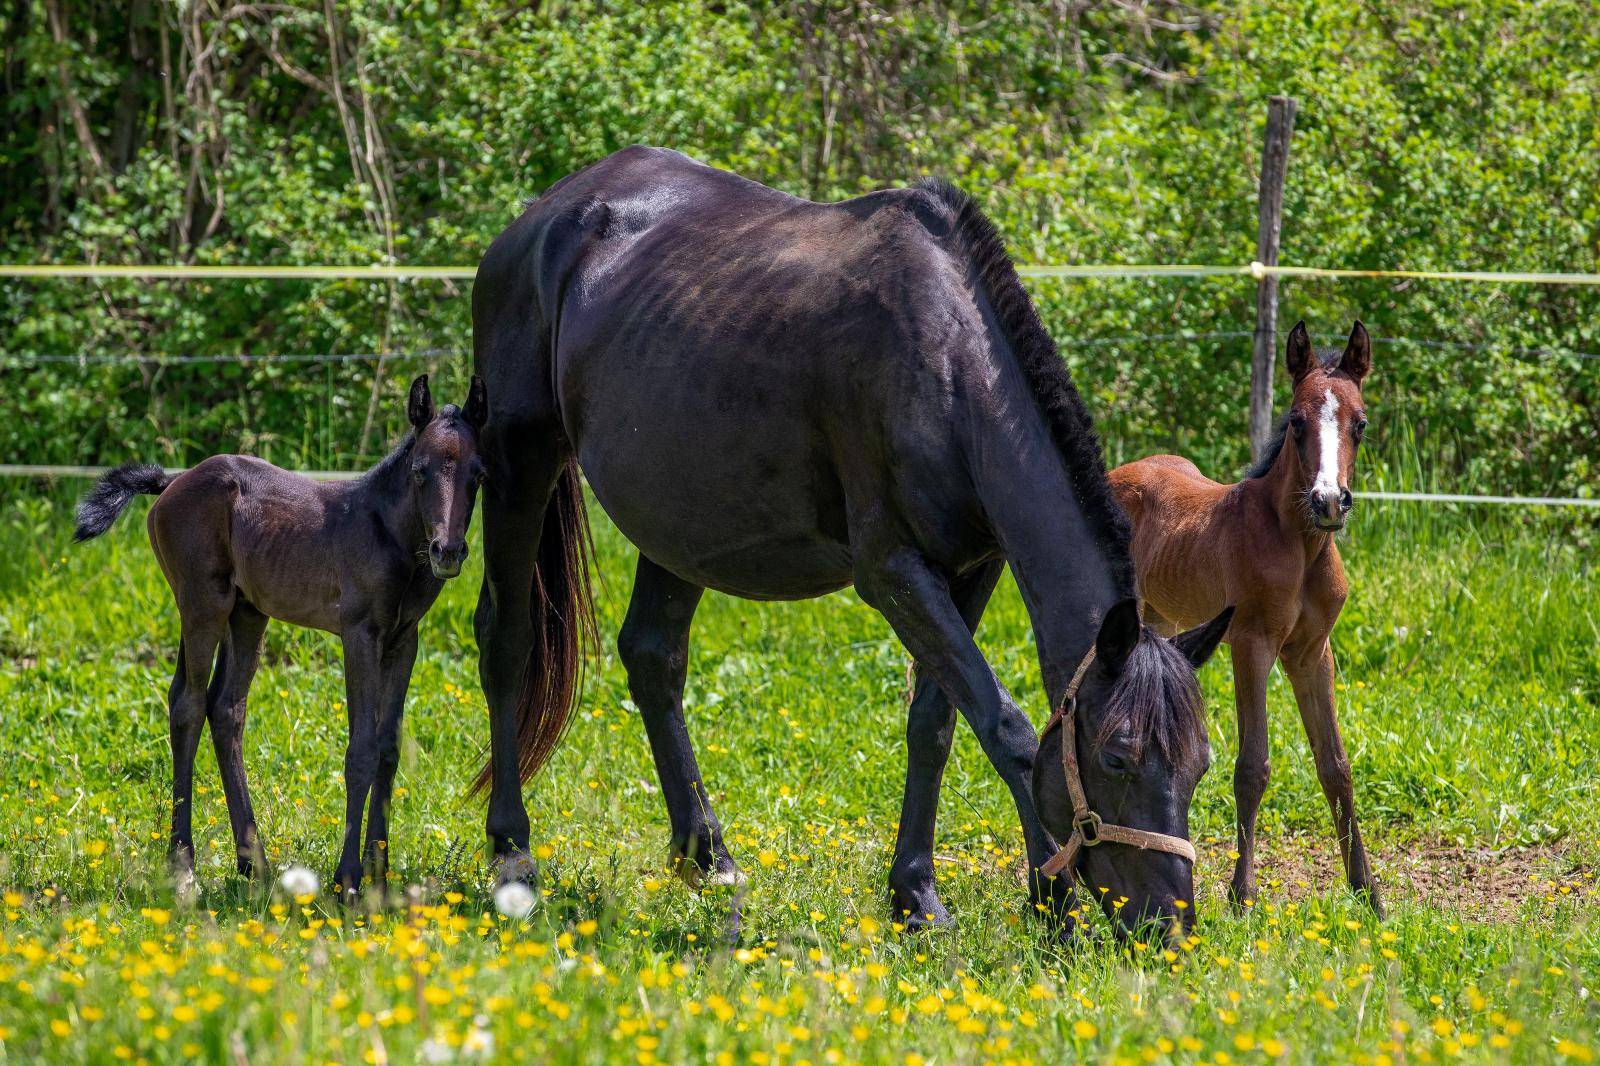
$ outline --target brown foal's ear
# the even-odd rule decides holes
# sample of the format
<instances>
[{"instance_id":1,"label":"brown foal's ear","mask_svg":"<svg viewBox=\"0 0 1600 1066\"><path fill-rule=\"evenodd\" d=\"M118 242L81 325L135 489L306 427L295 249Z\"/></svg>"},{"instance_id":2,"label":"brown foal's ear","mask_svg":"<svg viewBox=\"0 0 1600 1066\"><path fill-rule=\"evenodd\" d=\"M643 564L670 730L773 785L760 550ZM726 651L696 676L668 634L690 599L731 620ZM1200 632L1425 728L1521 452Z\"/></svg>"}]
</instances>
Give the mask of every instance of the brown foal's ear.
<instances>
[{"instance_id":1,"label":"brown foal's ear","mask_svg":"<svg viewBox=\"0 0 1600 1066\"><path fill-rule=\"evenodd\" d=\"M1209 660L1226 634L1236 607L1229 605L1211 621L1173 637L1172 642L1197 670Z\"/></svg>"},{"instance_id":2,"label":"brown foal's ear","mask_svg":"<svg viewBox=\"0 0 1600 1066\"><path fill-rule=\"evenodd\" d=\"M1096 641L1096 657L1100 664L1114 676L1121 672L1139 639L1142 626L1137 599L1128 598L1118 602L1109 609L1101 625Z\"/></svg>"},{"instance_id":3,"label":"brown foal's ear","mask_svg":"<svg viewBox=\"0 0 1600 1066\"><path fill-rule=\"evenodd\" d=\"M1317 364L1305 323L1301 319L1291 330L1288 336L1286 348L1286 363L1293 382L1297 382Z\"/></svg>"},{"instance_id":4,"label":"brown foal's ear","mask_svg":"<svg viewBox=\"0 0 1600 1066\"><path fill-rule=\"evenodd\" d=\"M413 427L419 430L425 427L434 418L435 410L430 391L428 374L423 374L415 378L410 387L407 408L408 420Z\"/></svg>"},{"instance_id":5,"label":"brown foal's ear","mask_svg":"<svg viewBox=\"0 0 1600 1066\"><path fill-rule=\"evenodd\" d=\"M470 426L480 433L487 421L488 413L486 387L480 376L474 375L471 380L469 391L463 411L463 416Z\"/></svg>"},{"instance_id":6,"label":"brown foal's ear","mask_svg":"<svg viewBox=\"0 0 1600 1066\"><path fill-rule=\"evenodd\" d=\"M1340 369L1359 384L1371 370L1371 342L1364 324L1358 319L1354 323L1347 345L1339 365Z\"/></svg>"}]
</instances>

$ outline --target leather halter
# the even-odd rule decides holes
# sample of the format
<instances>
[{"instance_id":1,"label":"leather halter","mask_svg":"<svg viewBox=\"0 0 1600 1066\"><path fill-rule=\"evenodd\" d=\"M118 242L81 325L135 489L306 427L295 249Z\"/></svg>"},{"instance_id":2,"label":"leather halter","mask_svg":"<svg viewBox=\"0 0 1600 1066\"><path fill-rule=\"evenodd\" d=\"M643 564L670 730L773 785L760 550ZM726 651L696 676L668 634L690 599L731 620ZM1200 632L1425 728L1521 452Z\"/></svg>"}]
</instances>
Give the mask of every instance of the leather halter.
<instances>
[{"instance_id":1,"label":"leather halter","mask_svg":"<svg viewBox=\"0 0 1600 1066\"><path fill-rule=\"evenodd\" d=\"M1040 867L1040 874L1051 878L1065 871L1075 871L1075 862L1081 849L1108 841L1148 850L1158 850L1181 856L1193 864L1197 857L1191 842L1180 837L1106 823L1090 807L1081 782L1076 745L1075 717L1078 690L1087 671L1095 658L1096 650L1092 644L1071 679L1062 700L1040 732L1040 744L1051 729L1059 725L1065 731L1061 741L1061 761L1067 787L1073 808L1073 832L1063 847Z\"/></svg>"}]
</instances>

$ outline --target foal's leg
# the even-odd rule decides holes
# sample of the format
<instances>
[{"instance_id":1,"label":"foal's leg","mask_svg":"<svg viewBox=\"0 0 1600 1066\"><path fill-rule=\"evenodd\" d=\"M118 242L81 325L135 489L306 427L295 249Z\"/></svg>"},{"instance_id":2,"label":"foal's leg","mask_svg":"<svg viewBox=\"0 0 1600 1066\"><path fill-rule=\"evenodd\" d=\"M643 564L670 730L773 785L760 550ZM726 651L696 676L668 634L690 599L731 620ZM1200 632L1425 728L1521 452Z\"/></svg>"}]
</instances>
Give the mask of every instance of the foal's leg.
<instances>
[{"instance_id":1,"label":"foal's leg","mask_svg":"<svg viewBox=\"0 0 1600 1066\"><path fill-rule=\"evenodd\" d=\"M500 879L519 878L533 870L528 852L530 827L522 792L517 753L518 702L533 643L532 587L545 512L561 466L561 456L547 443L527 440L532 432L505 424L514 416L495 414L482 439L491 474L482 491L485 576L475 616L475 630L480 651L479 672L489 711L492 773L486 827Z\"/></svg>"},{"instance_id":2,"label":"foal's leg","mask_svg":"<svg viewBox=\"0 0 1600 1066\"><path fill-rule=\"evenodd\" d=\"M640 554L627 615L619 635L619 652L627 671L630 691L643 719L668 812L671 829L671 859L680 876L691 885L736 883L742 876L724 846L720 824L711 806L685 724L682 699L686 679L689 633L692 619L704 589L678 578Z\"/></svg>"},{"instance_id":3,"label":"foal's leg","mask_svg":"<svg viewBox=\"0 0 1600 1066\"><path fill-rule=\"evenodd\" d=\"M955 725L955 708L931 674L919 669L907 721L907 773L895 853L889 876L891 914L912 929L948 923L951 918L936 892L933 862L936 817L942 777L950 751ZM998 560L979 566L951 583L950 596L969 632L975 631L1005 564Z\"/></svg>"},{"instance_id":4,"label":"foal's leg","mask_svg":"<svg viewBox=\"0 0 1600 1066\"><path fill-rule=\"evenodd\" d=\"M1266 700L1268 677L1278 650L1269 638L1247 629L1240 631L1236 624L1231 639L1239 744L1234 773L1234 791L1236 803L1238 857L1230 888L1230 898L1236 907L1246 906L1256 899L1257 888L1255 864L1256 824L1260 806L1270 776Z\"/></svg>"},{"instance_id":5,"label":"foal's leg","mask_svg":"<svg viewBox=\"0 0 1600 1066\"><path fill-rule=\"evenodd\" d=\"M269 618L249 604L241 601L237 603L229 619L229 635L208 702L207 713L235 843L238 871L247 876L263 872L264 854L248 791L242 749L247 710L247 696L257 667L262 640Z\"/></svg>"},{"instance_id":6,"label":"foal's leg","mask_svg":"<svg viewBox=\"0 0 1600 1066\"><path fill-rule=\"evenodd\" d=\"M1333 682L1334 658L1326 637L1306 645L1286 647L1282 661L1291 682L1314 757L1319 782L1331 809L1348 882L1355 892L1366 899L1380 918L1385 914L1356 819L1351 771L1336 718Z\"/></svg>"},{"instance_id":7,"label":"foal's leg","mask_svg":"<svg viewBox=\"0 0 1600 1066\"><path fill-rule=\"evenodd\" d=\"M1038 741L1031 722L1012 700L983 657L944 580L915 552L901 549L857 571L857 590L864 600L883 613L920 668L934 678L973 728L983 749L1012 794L1022 827L1030 871L1030 893L1036 902L1047 902L1057 917L1064 917L1073 897L1068 878L1043 879L1037 869L1057 851L1055 842L1039 821L1031 791L1031 774Z\"/></svg>"},{"instance_id":8,"label":"foal's leg","mask_svg":"<svg viewBox=\"0 0 1600 1066\"><path fill-rule=\"evenodd\" d=\"M400 735L405 700L417 652L417 631L415 624L393 641L384 658L383 716L377 726L378 759L366 829L365 866L374 886L381 889L387 882L389 851L388 817L392 790L400 755Z\"/></svg>"},{"instance_id":9,"label":"foal's leg","mask_svg":"<svg viewBox=\"0 0 1600 1066\"><path fill-rule=\"evenodd\" d=\"M226 624L226 613L208 609L208 605L192 605L188 611L181 607L182 633L174 679L169 689L169 729L173 761L172 826L169 847L169 861L181 892L186 893L193 890L194 850L192 828L193 764L206 719L207 691L217 650Z\"/></svg>"},{"instance_id":10,"label":"foal's leg","mask_svg":"<svg viewBox=\"0 0 1600 1066\"><path fill-rule=\"evenodd\" d=\"M360 849L363 812L378 769L378 721L383 709L384 691L382 665L384 648L381 634L371 624L357 623L346 627L343 637L349 733L344 768L347 793L344 835L340 858L335 873L335 881L349 900L359 888L363 872Z\"/></svg>"}]
</instances>

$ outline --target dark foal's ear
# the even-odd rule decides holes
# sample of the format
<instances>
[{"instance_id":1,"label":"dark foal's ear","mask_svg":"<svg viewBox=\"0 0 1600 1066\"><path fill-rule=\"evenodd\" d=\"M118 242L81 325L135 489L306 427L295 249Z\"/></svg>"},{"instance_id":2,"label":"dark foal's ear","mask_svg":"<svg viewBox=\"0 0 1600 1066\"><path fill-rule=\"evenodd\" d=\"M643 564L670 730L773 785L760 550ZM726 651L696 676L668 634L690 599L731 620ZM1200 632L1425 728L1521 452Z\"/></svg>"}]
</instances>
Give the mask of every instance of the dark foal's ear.
<instances>
[{"instance_id":1,"label":"dark foal's ear","mask_svg":"<svg viewBox=\"0 0 1600 1066\"><path fill-rule=\"evenodd\" d=\"M1302 319L1291 330L1288 336L1286 348L1286 363L1293 382L1297 382L1317 364L1308 331Z\"/></svg>"},{"instance_id":2,"label":"dark foal's ear","mask_svg":"<svg viewBox=\"0 0 1600 1066\"><path fill-rule=\"evenodd\" d=\"M1358 319L1354 323L1347 345L1338 368L1359 384L1371 370L1371 342L1364 324Z\"/></svg>"},{"instance_id":3,"label":"dark foal's ear","mask_svg":"<svg viewBox=\"0 0 1600 1066\"><path fill-rule=\"evenodd\" d=\"M1172 642L1197 670L1209 660L1226 634L1235 610L1234 606L1230 605L1211 621L1173 637Z\"/></svg>"},{"instance_id":4,"label":"dark foal's ear","mask_svg":"<svg viewBox=\"0 0 1600 1066\"><path fill-rule=\"evenodd\" d=\"M1100 664L1114 676L1120 673L1139 640L1142 626L1137 599L1128 598L1119 602L1109 609L1101 625L1096 641L1096 657Z\"/></svg>"},{"instance_id":5,"label":"dark foal's ear","mask_svg":"<svg viewBox=\"0 0 1600 1066\"><path fill-rule=\"evenodd\" d=\"M414 428L421 430L434 418L435 410L430 391L428 374L423 374L415 378L410 387L407 408L408 420Z\"/></svg>"},{"instance_id":6,"label":"dark foal's ear","mask_svg":"<svg viewBox=\"0 0 1600 1066\"><path fill-rule=\"evenodd\" d=\"M469 391L463 410L463 417L475 432L481 432L487 421L488 413L486 387L480 376L474 375L471 380Z\"/></svg>"}]
</instances>

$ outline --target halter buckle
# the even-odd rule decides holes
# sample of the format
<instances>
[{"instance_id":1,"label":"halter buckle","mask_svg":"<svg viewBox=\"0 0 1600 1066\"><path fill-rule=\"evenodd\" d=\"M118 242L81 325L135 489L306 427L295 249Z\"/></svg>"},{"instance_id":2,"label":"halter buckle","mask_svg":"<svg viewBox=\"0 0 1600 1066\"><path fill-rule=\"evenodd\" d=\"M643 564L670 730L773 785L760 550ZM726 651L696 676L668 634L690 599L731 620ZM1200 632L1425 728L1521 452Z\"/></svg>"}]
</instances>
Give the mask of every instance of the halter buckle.
<instances>
[{"instance_id":1,"label":"halter buckle","mask_svg":"<svg viewBox=\"0 0 1600 1066\"><path fill-rule=\"evenodd\" d=\"M1089 847L1097 845L1102 842L1099 834L1102 821L1098 814L1091 810L1081 816L1074 819L1073 825L1082 842L1082 846Z\"/></svg>"}]
</instances>

